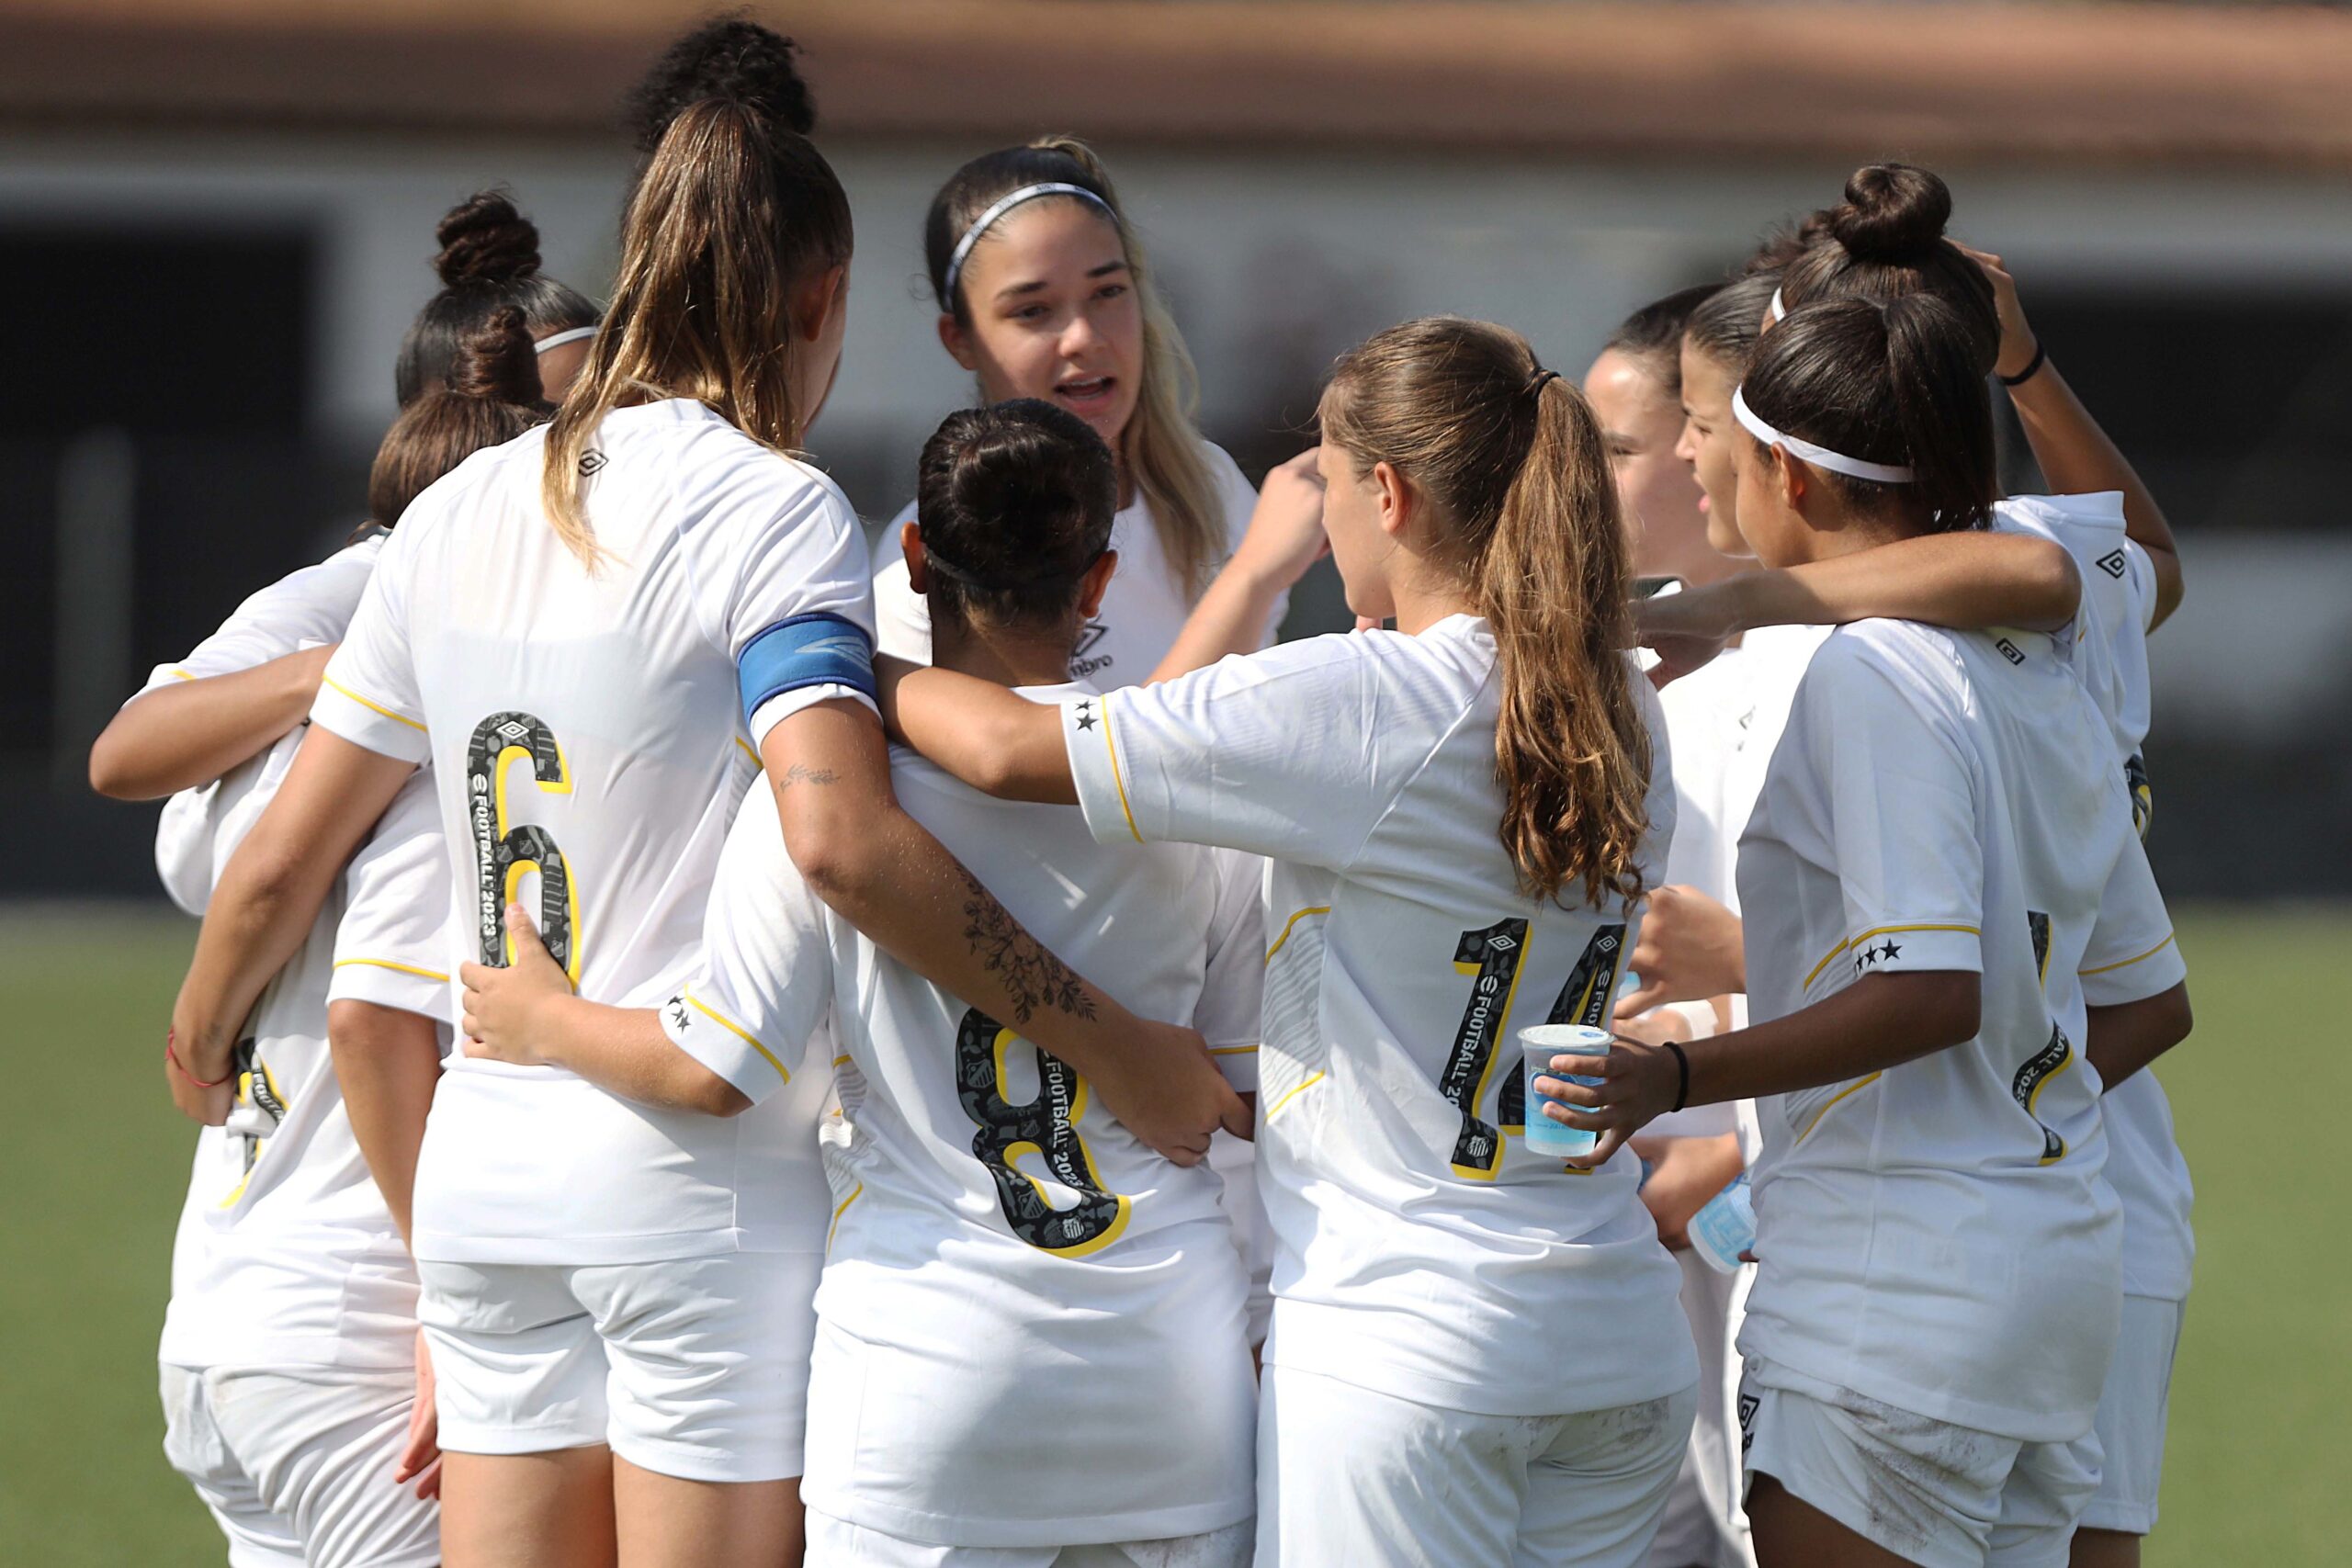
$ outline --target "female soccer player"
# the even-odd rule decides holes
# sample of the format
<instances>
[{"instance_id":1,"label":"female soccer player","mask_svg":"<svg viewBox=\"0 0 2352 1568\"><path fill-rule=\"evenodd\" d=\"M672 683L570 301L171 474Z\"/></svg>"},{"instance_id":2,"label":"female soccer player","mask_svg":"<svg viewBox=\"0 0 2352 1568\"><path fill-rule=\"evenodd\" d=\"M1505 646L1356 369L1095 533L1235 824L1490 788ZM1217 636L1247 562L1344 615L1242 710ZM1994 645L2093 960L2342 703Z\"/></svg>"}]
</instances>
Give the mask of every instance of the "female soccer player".
<instances>
[{"instance_id":1,"label":"female soccer player","mask_svg":"<svg viewBox=\"0 0 2352 1568\"><path fill-rule=\"evenodd\" d=\"M1201 436L1192 419L1197 394L1191 357L1153 286L1148 262L1098 155L1077 139L1051 138L976 157L955 173L933 198L925 222L924 248L943 347L976 378L982 401L1036 397L1078 415L1105 441L1119 466L1121 506L1113 536L1122 565L1080 649L1073 672L1107 689L1147 680L1174 642L1190 609L1244 535L1257 496L1227 454ZM875 581L880 651L922 662L929 654L925 599L910 586L900 537L915 513L912 502L876 542ZM1261 644L1279 615L1280 605L1255 632Z\"/></svg>"},{"instance_id":2,"label":"female soccer player","mask_svg":"<svg viewBox=\"0 0 2352 1568\"><path fill-rule=\"evenodd\" d=\"M1210 1170L1170 1166L1091 1103L1086 1077L900 965L824 910L788 861L772 805L754 798L738 819L714 894L700 967L665 1008L625 1013L572 999L550 958L466 969L468 1032L506 1059L554 1058L586 1073L623 1031L635 1055L678 1046L756 1098L778 1084L746 1036L788 1060L817 1034L838 1075L841 1112L824 1140L838 1201L820 1292L808 1440L810 1562L1022 1568L1086 1561L1219 1568L1250 1561L1253 1393L1241 1312L1243 1283ZM1138 1012L1196 1024L1240 1089L1254 1083L1263 948L1259 879L1245 857L1179 845L1097 845L1076 812L980 795L901 749L892 768L899 797L1057 949L1106 975ZM1067 677L1076 641L1112 578L1115 477L1109 450L1072 414L1027 399L950 416L924 449L911 576L931 607L937 662L1049 705L1095 693Z\"/></svg>"},{"instance_id":3,"label":"female soccer player","mask_svg":"<svg viewBox=\"0 0 2352 1568\"><path fill-rule=\"evenodd\" d=\"M1967 320L1983 362L2003 380L2046 477L2054 486L2090 493L2012 498L1996 505L1996 526L2055 541L2075 559L2084 587L2083 624L2076 637L2075 665L2106 719L2144 833L2151 799L2140 751L2152 717L2145 637L2178 604L2184 583L2169 530L2146 485L2052 368L2024 316L2014 280L1996 257L1956 246L1943 236L1951 194L1934 174L1904 165L1870 165L1849 180L1844 204L1823 214L1819 252L1791 269L1781 296L1887 298L1920 291L1941 299ZM2098 1493L2086 1511L2073 1555L2077 1568L2131 1564L2155 1521L2168 1387L2193 1254L2191 1185L2162 1089L2153 1075L2138 1074L2111 1086L2104 1111L2110 1134L2108 1178L2122 1201L2127 1233L2123 1332L2100 1407L2097 1431L2106 1453ZM1714 620L1724 630L1780 613L1819 620L1850 618L1860 607L1849 598L1836 611L1793 604L1772 580L1761 578L1660 611L1661 619Z\"/></svg>"},{"instance_id":4,"label":"female soccer player","mask_svg":"<svg viewBox=\"0 0 2352 1568\"><path fill-rule=\"evenodd\" d=\"M1527 1150L1511 1023L1604 1020L1637 897L1657 869L1672 812L1666 771L1649 773L1655 708L1620 647L1628 573L1604 446L1584 400L1504 328L1438 318L1382 333L1342 359L1321 404L1324 519L1352 610L1399 627L1294 643L1170 681L1041 710L944 671L904 673L895 701L908 739L952 773L1003 795L1080 803L1099 840L1215 843L1270 856L1265 1042L1261 1059L1262 1187L1278 1247L1259 1442L1259 1563L1637 1563L1646 1551L1692 1418L1695 1369L1673 1269L1636 1198L1633 1160L1587 1172ZM1607 1323L1606 1357L1560 1356L1558 1337L1576 1322Z\"/></svg>"},{"instance_id":5,"label":"female soccer player","mask_svg":"<svg viewBox=\"0 0 2352 1568\"><path fill-rule=\"evenodd\" d=\"M1112 547L1121 564L1102 605L1082 633L1072 672L1104 690L1147 681L1170 654L1190 610L1246 535L1259 498L1227 453L1202 436L1193 421L1197 394L1193 367L1175 322L1156 291L1148 261L1101 159L1086 142L1061 136L990 152L965 164L935 194L925 220L924 248L942 346L976 378L982 401L1035 397L1083 418L1113 451L1121 487ZM927 599L911 586L903 538L916 513L912 502L877 538L874 559L878 650L920 662L931 657ZM1226 1180L1237 1234L1262 1286L1266 1240L1255 1194L1252 1145L1230 1135L1215 1140L1209 1160ZM1281 620L1295 571L1254 605L1240 647L1261 648ZM1304 483L1295 471L1269 477L1279 505ZM1263 1338L1265 1296L1253 1293L1253 1330Z\"/></svg>"},{"instance_id":6,"label":"female soccer player","mask_svg":"<svg viewBox=\"0 0 2352 1568\"><path fill-rule=\"evenodd\" d=\"M2104 1074L2136 1066L2188 1032L2184 973L2095 709L2052 641L2025 631L1953 635L1913 623L1872 620L1832 633L1807 670L1742 845L1753 1028L1668 1051L1636 1046L1555 1065L1603 1078L1599 1088L1544 1082L1599 1114L1547 1107L1546 1115L1603 1133L1603 1150L1650 1114L1678 1104L1759 1096L1766 1149L1756 1178L1759 1270L1740 1342L1747 1359L1748 1508L1762 1564L2057 1562L2096 1483L2096 1442L2086 1441L2113 1342L2120 1288L2120 1216L2106 1183L2098 1096ZM1826 301L1792 310L1758 347L1737 394L1740 527L1768 566L1839 558L1888 539L1982 526L1994 499L1991 422L1964 321L1938 299Z\"/></svg>"},{"instance_id":7,"label":"female soccer player","mask_svg":"<svg viewBox=\"0 0 2352 1568\"><path fill-rule=\"evenodd\" d=\"M174 1255L174 1287L161 1351L167 1453L215 1514L240 1564L424 1565L441 1562L429 1481L413 1496L394 1483L431 1462L430 1368L416 1359L415 1276L403 1245L409 1214L404 1185L370 1182L372 1126L339 1079L361 1079L430 1098L450 1021L444 852L429 785L422 776L403 789L353 861L296 955L264 992L233 1056L233 1107L225 1123L202 1134ZM182 907L200 915L221 867L286 777L302 727L250 672L276 664L294 685L310 668L301 647L338 642L383 542L382 531L255 595L184 661L157 671L153 684L173 692L226 683L196 706L137 698L108 730L117 762L167 775L213 764L274 719L288 730L167 804L158 836L158 867ZM392 524L416 491L479 446L511 437L540 415L538 368L519 310L508 306L462 341L442 383L402 414L379 453L370 484L370 514Z\"/></svg>"},{"instance_id":8,"label":"female soccer player","mask_svg":"<svg viewBox=\"0 0 2352 1568\"><path fill-rule=\"evenodd\" d=\"M867 580L852 513L828 479L789 457L831 382L842 338L852 225L842 186L815 148L739 103L708 99L676 117L631 194L614 306L551 425L471 460L411 508L326 678L311 734L279 796L223 876L175 1013L176 1039L197 1078L213 1079L248 999L280 960L359 831L428 756L460 872L452 904L480 960L503 960L503 907L536 887L540 930L582 996L621 1003L668 997L688 964L752 736L777 796L786 840L812 886L893 951L1088 1073L1107 1104L1156 1147L1197 1159L1216 1125L1245 1114L1193 1033L1139 1019L1068 971L895 805L867 696ZM821 1217L760 1176L776 1151L733 1087L707 1073L658 1105L624 1100L571 1073L459 1056L435 1100L418 1173L414 1233L446 1450L443 1539L448 1563L774 1561L798 1551L798 1423ZM182 1106L209 1120L222 1107L191 1089Z\"/></svg>"}]
</instances>

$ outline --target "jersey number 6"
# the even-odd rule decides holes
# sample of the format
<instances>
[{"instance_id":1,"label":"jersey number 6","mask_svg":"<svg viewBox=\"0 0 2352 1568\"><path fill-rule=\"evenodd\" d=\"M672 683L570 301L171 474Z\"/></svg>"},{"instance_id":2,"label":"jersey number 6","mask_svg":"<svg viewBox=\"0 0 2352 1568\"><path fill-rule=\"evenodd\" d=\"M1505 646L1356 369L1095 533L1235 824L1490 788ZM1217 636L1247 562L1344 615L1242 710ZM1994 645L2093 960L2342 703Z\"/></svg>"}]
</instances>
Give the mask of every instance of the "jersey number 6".
<instances>
[{"instance_id":1,"label":"jersey number 6","mask_svg":"<svg viewBox=\"0 0 2352 1568\"><path fill-rule=\"evenodd\" d=\"M537 871L541 882L537 926L549 954L575 983L578 977L577 903L568 865L551 833L537 825L509 826L505 777L510 762L526 761L541 792L569 795L571 787L560 745L545 723L531 714L510 711L492 715L477 726L469 743L467 763L468 814L475 852L477 880L477 934L480 963L499 967L512 961L512 942L503 930L503 913L527 872Z\"/></svg>"}]
</instances>

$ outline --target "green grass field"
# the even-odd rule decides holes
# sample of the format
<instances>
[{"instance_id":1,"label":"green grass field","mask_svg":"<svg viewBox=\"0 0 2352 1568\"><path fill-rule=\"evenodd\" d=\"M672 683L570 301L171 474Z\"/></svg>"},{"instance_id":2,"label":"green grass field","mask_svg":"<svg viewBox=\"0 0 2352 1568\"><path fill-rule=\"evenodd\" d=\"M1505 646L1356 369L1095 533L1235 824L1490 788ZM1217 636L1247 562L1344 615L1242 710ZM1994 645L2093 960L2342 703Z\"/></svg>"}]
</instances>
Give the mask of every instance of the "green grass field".
<instances>
[{"instance_id":1,"label":"green grass field","mask_svg":"<svg viewBox=\"0 0 2352 1568\"><path fill-rule=\"evenodd\" d=\"M221 1562L221 1545L208 1517L161 1458L153 1350L166 1292L169 1237L186 1179L190 1131L171 1111L159 1073L160 1041L194 925L167 916L38 909L0 915L0 1005L7 1070L25 1096L0 1149L0 1190L13 1194L0 1259L0 1528L7 1561L50 1568L162 1568ZM2345 1186L2319 1156L2352 1100L2352 1055L2334 1007L2352 938L2352 914L2203 911L2182 919L2201 1032L2163 1067L2199 1187L2198 1283L2175 1383L2163 1523L2145 1557L2150 1565L2321 1564L2352 1558L2352 1263L2329 1237Z\"/></svg>"}]
</instances>

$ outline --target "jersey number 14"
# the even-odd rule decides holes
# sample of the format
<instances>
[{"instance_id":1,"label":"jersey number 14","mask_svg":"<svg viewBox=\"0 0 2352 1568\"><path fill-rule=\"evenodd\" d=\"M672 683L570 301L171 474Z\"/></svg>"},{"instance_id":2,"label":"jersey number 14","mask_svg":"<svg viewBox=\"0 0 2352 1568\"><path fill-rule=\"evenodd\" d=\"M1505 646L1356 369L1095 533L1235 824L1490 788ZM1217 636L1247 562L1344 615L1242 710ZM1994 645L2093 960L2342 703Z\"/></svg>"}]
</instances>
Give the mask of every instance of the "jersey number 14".
<instances>
[{"instance_id":1,"label":"jersey number 14","mask_svg":"<svg viewBox=\"0 0 2352 1568\"><path fill-rule=\"evenodd\" d=\"M1529 921L1508 917L1488 927L1462 931L1453 959L1455 971L1473 977L1473 988L1438 1082L1442 1094L1461 1113L1461 1126L1450 1161L1454 1174L1473 1180L1494 1181L1501 1167L1505 1134L1525 1132L1525 1083L1514 1052L1505 1048L1518 977L1528 950ZM1545 1023L1608 1027L1624 945L1625 925L1612 922L1597 928L1551 1006ZM1478 1112L1499 1055L1510 1064L1498 1098L1498 1125L1484 1121Z\"/></svg>"}]
</instances>

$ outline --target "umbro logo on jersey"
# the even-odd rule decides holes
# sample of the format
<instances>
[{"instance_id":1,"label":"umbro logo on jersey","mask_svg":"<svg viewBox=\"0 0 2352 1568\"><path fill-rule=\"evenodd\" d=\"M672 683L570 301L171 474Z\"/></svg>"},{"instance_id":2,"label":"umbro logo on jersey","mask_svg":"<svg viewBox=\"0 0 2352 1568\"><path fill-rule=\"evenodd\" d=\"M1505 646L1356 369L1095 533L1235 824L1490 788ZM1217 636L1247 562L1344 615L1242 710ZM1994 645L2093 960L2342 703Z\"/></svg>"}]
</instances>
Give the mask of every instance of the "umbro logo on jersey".
<instances>
[{"instance_id":1,"label":"umbro logo on jersey","mask_svg":"<svg viewBox=\"0 0 2352 1568\"><path fill-rule=\"evenodd\" d=\"M1996 647L2012 665L2022 665L2026 660L2026 655L2013 643L2007 637L1996 639Z\"/></svg>"},{"instance_id":2,"label":"umbro logo on jersey","mask_svg":"<svg viewBox=\"0 0 2352 1568\"><path fill-rule=\"evenodd\" d=\"M1742 1453L1746 1453L1752 1445L1754 1435L1754 1421L1760 1405L1760 1398L1743 1390L1737 1398L1737 1416L1742 1435Z\"/></svg>"},{"instance_id":3,"label":"umbro logo on jersey","mask_svg":"<svg viewBox=\"0 0 2352 1568\"><path fill-rule=\"evenodd\" d=\"M496 733L503 739L510 742L522 740L529 732L527 726L516 721L511 720L497 727Z\"/></svg>"},{"instance_id":4,"label":"umbro logo on jersey","mask_svg":"<svg viewBox=\"0 0 2352 1568\"><path fill-rule=\"evenodd\" d=\"M607 464L608 459L601 451L591 449L582 454L578 464L578 471L582 478L593 476Z\"/></svg>"},{"instance_id":5,"label":"umbro logo on jersey","mask_svg":"<svg viewBox=\"0 0 2352 1568\"><path fill-rule=\"evenodd\" d=\"M1087 655L1107 634L1108 628L1106 624L1100 621L1091 621L1083 627L1072 650L1073 658Z\"/></svg>"},{"instance_id":6,"label":"umbro logo on jersey","mask_svg":"<svg viewBox=\"0 0 2352 1568\"><path fill-rule=\"evenodd\" d=\"M2129 564L2125 552L2119 548L2098 559L2096 564L2112 578L2120 581L2124 577Z\"/></svg>"}]
</instances>

